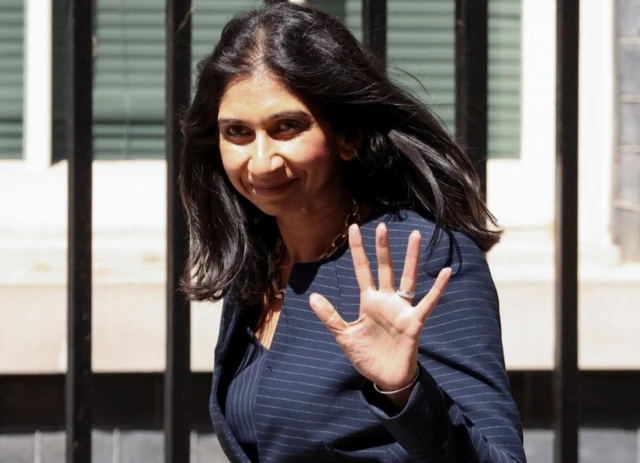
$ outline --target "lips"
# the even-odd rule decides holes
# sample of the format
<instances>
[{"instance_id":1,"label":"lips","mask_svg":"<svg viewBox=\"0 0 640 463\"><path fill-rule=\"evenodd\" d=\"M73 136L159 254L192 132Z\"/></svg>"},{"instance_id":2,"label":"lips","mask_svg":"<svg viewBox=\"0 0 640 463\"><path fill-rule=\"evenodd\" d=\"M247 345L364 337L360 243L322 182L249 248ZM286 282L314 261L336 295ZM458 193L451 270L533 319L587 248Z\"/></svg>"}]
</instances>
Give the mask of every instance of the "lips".
<instances>
[{"instance_id":1,"label":"lips","mask_svg":"<svg viewBox=\"0 0 640 463\"><path fill-rule=\"evenodd\" d=\"M251 187L257 196L272 196L277 195L283 192L289 188L295 181L295 179L283 183L267 185L261 185L251 184Z\"/></svg>"}]
</instances>

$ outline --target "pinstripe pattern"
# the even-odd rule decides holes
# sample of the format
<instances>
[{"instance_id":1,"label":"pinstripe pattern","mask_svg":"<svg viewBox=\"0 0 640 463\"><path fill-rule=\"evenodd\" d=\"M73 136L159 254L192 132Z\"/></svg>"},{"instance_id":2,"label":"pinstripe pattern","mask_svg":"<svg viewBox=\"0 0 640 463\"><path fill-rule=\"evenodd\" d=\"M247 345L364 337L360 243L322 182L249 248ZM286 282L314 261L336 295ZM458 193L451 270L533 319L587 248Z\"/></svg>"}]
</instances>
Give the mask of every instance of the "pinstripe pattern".
<instances>
[{"instance_id":1,"label":"pinstripe pattern","mask_svg":"<svg viewBox=\"0 0 640 463\"><path fill-rule=\"evenodd\" d=\"M224 304L210 405L213 424L225 452L232 461L245 462L258 460L244 452L239 442L254 434L260 462L328 462L337 461L400 462L524 462L521 426L517 410L511 397L503 359L497 294L483 254L471 240L459 233L444 233L430 252L427 247L434 228L433 223L408 210L401 217L385 216L362 225L364 246L376 276L375 227L382 220L387 220L395 269L402 269L408 236L413 229L421 230L424 244L416 300L425 295L442 267L452 266L453 275L443 296L422 331L419 355L420 376L406 407L397 415L383 399L354 369L331 335L309 307L308 298L312 292L322 293L348 322L358 319L359 293L349 249L332 262L294 265L285 296L285 303L271 347L261 358L254 381L245 388L230 385L247 352L247 341L238 312L231 304ZM242 393L253 387L256 400L250 404L253 423L242 422L240 414L225 418L222 412L228 399L239 404ZM397 285L401 275L396 271Z\"/></svg>"},{"instance_id":2,"label":"pinstripe pattern","mask_svg":"<svg viewBox=\"0 0 640 463\"><path fill-rule=\"evenodd\" d=\"M247 337L248 343L246 352L236 375L229 385L228 396L225 406L225 414L233 433L243 449L252 460L257 460L257 450L256 443L258 438L255 424L256 418L256 398L258 379L265 360L265 349L255 337L252 331L247 327Z\"/></svg>"}]
</instances>

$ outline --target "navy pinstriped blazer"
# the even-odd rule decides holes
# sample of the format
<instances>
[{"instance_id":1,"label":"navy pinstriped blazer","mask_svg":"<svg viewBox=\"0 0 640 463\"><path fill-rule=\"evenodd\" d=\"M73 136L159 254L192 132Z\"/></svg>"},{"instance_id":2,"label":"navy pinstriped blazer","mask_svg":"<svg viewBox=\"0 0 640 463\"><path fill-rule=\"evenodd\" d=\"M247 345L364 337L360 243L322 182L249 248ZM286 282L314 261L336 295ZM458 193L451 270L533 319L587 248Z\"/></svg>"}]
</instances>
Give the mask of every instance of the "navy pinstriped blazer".
<instances>
[{"instance_id":1,"label":"navy pinstriped blazer","mask_svg":"<svg viewBox=\"0 0 640 463\"><path fill-rule=\"evenodd\" d=\"M416 295L416 301L427 293L441 268L451 265L453 273L447 288L423 329L419 351L419 379L405 408L397 413L353 367L324 325L319 320L308 304L309 294L317 292L328 298L347 322L357 320L359 310L359 293L349 249L332 261L294 265L286 291L284 307L273 341L258 379L255 423L248 423L257 438L259 460L267 462L489 462L525 462L519 414L511 396L504 365L497 294L483 253L469 238L459 233L444 232L431 252L428 245L434 230L433 223L411 211L405 211L399 215L383 215L362 225L363 242L375 276L377 272L375 253L375 227L381 220L387 221L397 285L403 265L409 233L416 228L422 235L423 256ZM213 425L223 449L232 462L251 462L239 444L223 414L228 387L246 351L246 329L237 308L225 302L216 353L210 408Z\"/></svg>"}]
</instances>

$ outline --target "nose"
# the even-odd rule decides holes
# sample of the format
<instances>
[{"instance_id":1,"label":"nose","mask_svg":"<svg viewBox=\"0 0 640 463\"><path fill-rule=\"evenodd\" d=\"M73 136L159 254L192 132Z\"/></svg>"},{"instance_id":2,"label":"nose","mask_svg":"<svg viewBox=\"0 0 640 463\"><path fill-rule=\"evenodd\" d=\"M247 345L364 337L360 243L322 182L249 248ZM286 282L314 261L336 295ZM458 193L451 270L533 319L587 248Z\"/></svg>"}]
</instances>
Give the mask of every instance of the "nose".
<instances>
[{"instance_id":1,"label":"nose","mask_svg":"<svg viewBox=\"0 0 640 463\"><path fill-rule=\"evenodd\" d=\"M276 142L263 132L258 132L251 147L252 152L248 165L248 170L250 174L256 177L268 177L284 166L284 159L278 154Z\"/></svg>"}]
</instances>

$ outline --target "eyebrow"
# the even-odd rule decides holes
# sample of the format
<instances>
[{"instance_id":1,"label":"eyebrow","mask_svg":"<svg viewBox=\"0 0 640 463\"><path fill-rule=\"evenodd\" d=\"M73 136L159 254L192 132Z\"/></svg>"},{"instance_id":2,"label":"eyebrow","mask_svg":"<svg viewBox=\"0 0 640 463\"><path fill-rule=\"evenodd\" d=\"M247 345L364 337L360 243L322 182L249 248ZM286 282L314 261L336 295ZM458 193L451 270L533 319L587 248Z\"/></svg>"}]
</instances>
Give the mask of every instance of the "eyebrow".
<instances>
[{"instance_id":1,"label":"eyebrow","mask_svg":"<svg viewBox=\"0 0 640 463\"><path fill-rule=\"evenodd\" d=\"M299 110L291 110L287 111L284 111L273 114L267 118L268 121L285 117L301 117L309 119L312 117L309 114L303 111ZM246 122L240 119L226 118L218 119L218 123L235 124L240 124Z\"/></svg>"}]
</instances>

